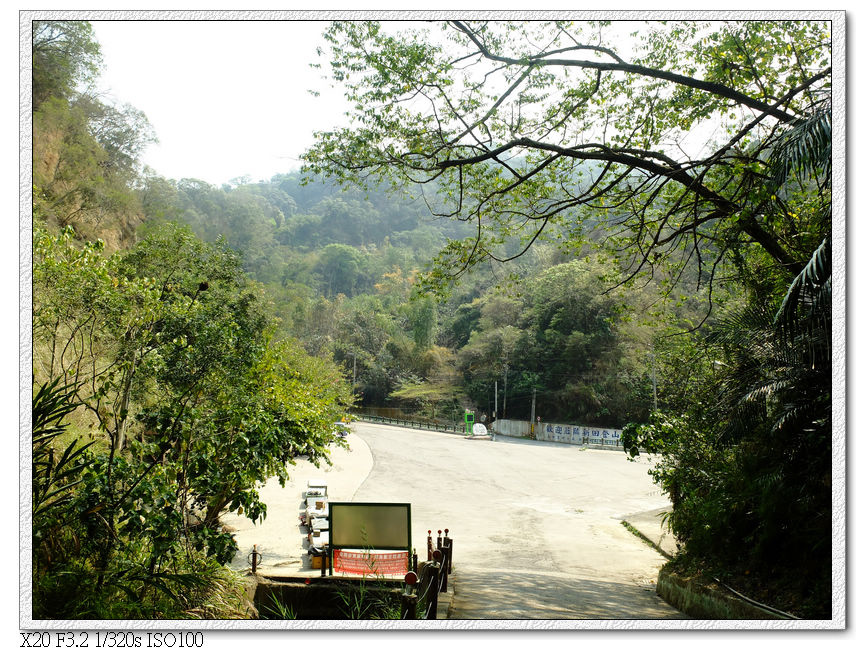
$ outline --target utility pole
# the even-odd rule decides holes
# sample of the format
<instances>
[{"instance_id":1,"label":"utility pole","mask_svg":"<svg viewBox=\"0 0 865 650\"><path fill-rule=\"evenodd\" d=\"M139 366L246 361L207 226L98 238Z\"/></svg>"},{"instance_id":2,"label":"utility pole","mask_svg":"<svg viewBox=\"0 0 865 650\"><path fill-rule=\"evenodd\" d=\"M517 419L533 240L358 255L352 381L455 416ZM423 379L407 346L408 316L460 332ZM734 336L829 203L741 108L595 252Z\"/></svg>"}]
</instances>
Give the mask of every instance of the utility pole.
<instances>
[{"instance_id":1,"label":"utility pole","mask_svg":"<svg viewBox=\"0 0 865 650\"><path fill-rule=\"evenodd\" d=\"M531 420L530 429L533 435L535 433L534 429L535 425L536 397L536 388L533 388L531 410Z\"/></svg>"},{"instance_id":2,"label":"utility pole","mask_svg":"<svg viewBox=\"0 0 865 650\"><path fill-rule=\"evenodd\" d=\"M508 364L506 363L504 367L504 387L503 406L503 410L502 414L503 418L506 418L506 411L507 391L508 369Z\"/></svg>"},{"instance_id":3,"label":"utility pole","mask_svg":"<svg viewBox=\"0 0 865 650\"><path fill-rule=\"evenodd\" d=\"M498 389L497 391L498 383L496 379L495 382L494 393L495 397L494 406L494 417L497 417L498 413Z\"/></svg>"}]
</instances>

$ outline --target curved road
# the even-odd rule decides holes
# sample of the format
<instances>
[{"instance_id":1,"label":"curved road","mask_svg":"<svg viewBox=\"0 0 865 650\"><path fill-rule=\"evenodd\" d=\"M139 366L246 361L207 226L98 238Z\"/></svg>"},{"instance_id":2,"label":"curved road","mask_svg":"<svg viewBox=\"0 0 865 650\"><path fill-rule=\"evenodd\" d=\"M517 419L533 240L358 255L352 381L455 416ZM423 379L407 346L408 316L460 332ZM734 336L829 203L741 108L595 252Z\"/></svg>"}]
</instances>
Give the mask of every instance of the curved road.
<instances>
[{"instance_id":1,"label":"curved road","mask_svg":"<svg viewBox=\"0 0 865 650\"><path fill-rule=\"evenodd\" d=\"M326 476L332 500L411 502L412 506L412 537L421 560L425 559L427 530L449 529L454 545L453 599L448 617L454 619L661 619L687 618L655 595L655 582L664 558L620 524L626 516L668 506L668 501L648 475L648 461L629 462L621 451L583 449L573 445L497 437L496 441L467 439L463 436L356 422L348 439L352 450L334 449L332 467L315 468L305 462L291 469L292 479L283 489L271 481L260 492L268 507L268 518L256 527L241 517L225 517L241 547L234 568L242 568L254 542L265 555L262 570L295 574L310 570L303 564L297 515L302 487L309 476Z\"/></svg>"}]
</instances>

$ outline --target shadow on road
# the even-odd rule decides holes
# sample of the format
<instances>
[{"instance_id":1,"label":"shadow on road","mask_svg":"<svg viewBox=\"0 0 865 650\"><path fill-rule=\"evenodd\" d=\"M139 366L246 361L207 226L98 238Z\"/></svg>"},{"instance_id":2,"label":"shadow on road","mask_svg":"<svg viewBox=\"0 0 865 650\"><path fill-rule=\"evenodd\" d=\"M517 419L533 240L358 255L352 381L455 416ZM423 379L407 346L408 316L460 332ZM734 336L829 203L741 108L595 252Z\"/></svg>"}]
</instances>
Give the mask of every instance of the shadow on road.
<instances>
[{"instance_id":1,"label":"shadow on road","mask_svg":"<svg viewBox=\"0 0 865 650\"><path fill-rule=\"evenodd\" d=\"M557 573L491 569L455 572L453 605L449 618L482 620L491 619L529 619L538 620L569 619L627 620L684 619L689 617L670 606L656 595L654 582L642 585L598 580L568 578Z\"/></svg>"}]
</instances>

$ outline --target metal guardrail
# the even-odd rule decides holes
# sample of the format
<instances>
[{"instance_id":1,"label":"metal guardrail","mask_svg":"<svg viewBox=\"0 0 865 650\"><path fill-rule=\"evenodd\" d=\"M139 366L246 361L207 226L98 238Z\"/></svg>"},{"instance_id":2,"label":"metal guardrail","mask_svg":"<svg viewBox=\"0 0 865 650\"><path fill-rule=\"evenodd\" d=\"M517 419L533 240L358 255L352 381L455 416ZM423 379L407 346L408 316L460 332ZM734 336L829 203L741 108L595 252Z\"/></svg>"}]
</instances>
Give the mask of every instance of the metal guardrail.
<instances>
[{"instance_id":1,"label":"metal guardrail","mask_svg":"<svg viewBox=\"0 0 865 650\"><path fill-rule=\"evenodd\" d=\"M465 434L464 425L457 425L404 418L391 418L383 416L376 416L354 412L353 417L358 420L368 422L386 424L394 426L459 434ZM620 451L624 450L619 441L598 443L592 442L591 438L585 437L581 443L570 443L596 449L607 449ZM529 436L507 434L499 432L491 431L493 435L528 440L538 440ZM639 450L644 453L644 449Z\"/></svg>"},{"instance_id":2,"label":"metal guardrail","mask_svg":"<svg viewBox=\"0 0 865 650\"><path fill-rule=\"evenodd\" d=\"M410 428L439 431L440 432L465 433L464 425L458 425L409 419L410 418L392 418L381 416L374 416L365 414L355 413L353 415L356 419L361 421L385 424Z\"/></svg>"}]
</instances>

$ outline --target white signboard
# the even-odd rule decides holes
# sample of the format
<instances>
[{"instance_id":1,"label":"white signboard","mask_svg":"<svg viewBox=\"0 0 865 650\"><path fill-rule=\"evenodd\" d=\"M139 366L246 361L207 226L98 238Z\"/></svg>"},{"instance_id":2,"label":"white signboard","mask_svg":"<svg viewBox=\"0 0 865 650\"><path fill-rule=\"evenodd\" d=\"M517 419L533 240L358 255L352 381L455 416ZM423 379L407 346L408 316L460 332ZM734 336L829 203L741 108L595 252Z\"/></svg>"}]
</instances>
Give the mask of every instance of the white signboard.
<instances>
[{"instance_id":1,"label":"white signboard","mask_svg":"<svg viewBox=\"0 0 865 650\"><path fill-rule=\"evenodd\" d=\"M537 439L558 442L566 442L574 444L587 444L610 445L616 446L620 445L622 430L617 429L594 427L585 427L574 425L549 423L542 425Z\"/></svg>"},{"instance_id":2,"label":"white signboard","mask_svg":"<svg viewBox=\"0 0 865 650\"><path fill-rule=\"evenodd\" d=\"M410 511L410 504L401 503L330 502L329 507L330 536L332 547L370 549L398 549L407 548L411 546Z\"/></svg>"},{"instance_id":3,"label":"white signboard","mask_svg":"<svg viewBox=\"0 0 865 650\"><path fill-rule=\"evenodd\" d=\"M487 435L487 430L484 424L480 423L475 423L473 426L472 433L474 436L478 436Z\"/></svg>"}]
</instances>

